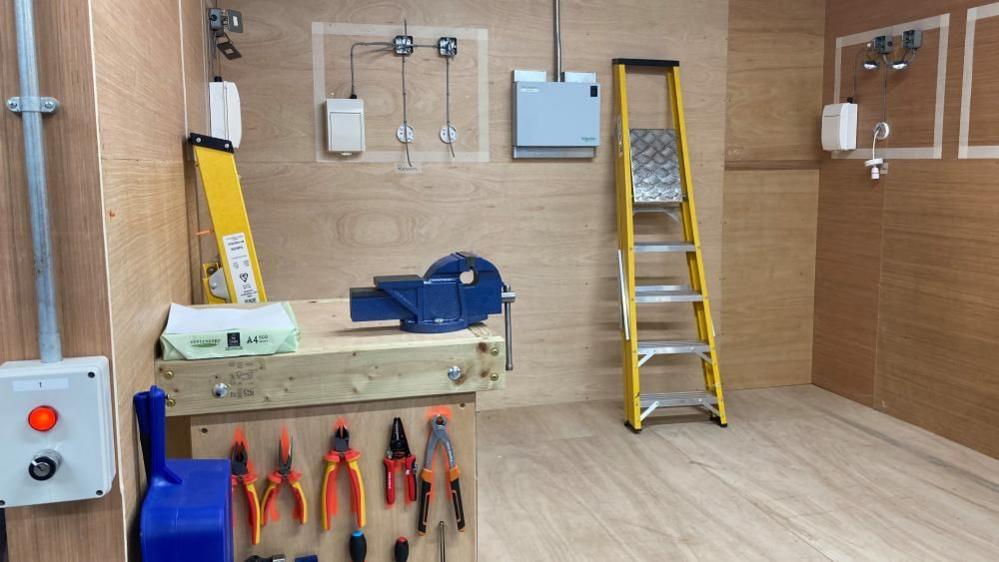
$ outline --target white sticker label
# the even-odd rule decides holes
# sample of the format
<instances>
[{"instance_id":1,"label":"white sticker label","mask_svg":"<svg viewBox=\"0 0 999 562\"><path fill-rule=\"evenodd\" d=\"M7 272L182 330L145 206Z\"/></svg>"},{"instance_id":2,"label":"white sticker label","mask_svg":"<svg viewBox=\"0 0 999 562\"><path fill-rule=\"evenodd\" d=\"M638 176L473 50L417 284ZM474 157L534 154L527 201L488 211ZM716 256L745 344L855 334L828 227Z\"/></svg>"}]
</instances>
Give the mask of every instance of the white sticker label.
<instances>
[{"instance_id":1,"label":"white sticker label","mask_svg":"<svg viewBox=\"0 0 999 562\"><path fill-rule=\"evenodd\" d=\"M65 390L69 388L69 378L59 378L57 379L18 380L12 382L13 392L20 392L47 391L52 390Z\"/></svg>"},{"instance_id":2,"label":"white sticker label","mask_svg":"<svg viewBox=\"0 0 999 562\"><path fill-rule=\"evenodd\" d=\"M259 295L245 234L240 232L223 237L223 244L225 249L229 272L231 276L235 291L235 303L259 303Z\"/></svg>"}]
</instances>

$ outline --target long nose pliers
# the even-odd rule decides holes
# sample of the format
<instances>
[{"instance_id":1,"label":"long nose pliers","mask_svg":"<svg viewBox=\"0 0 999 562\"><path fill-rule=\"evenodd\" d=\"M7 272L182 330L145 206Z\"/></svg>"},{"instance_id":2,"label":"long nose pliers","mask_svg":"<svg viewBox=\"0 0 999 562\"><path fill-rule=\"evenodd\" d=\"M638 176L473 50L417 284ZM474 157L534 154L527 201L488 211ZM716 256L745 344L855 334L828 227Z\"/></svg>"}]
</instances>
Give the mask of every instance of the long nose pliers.
<instances>
[{"instance_id":1,"label":"long nose pliers","mask_svg":"<svg viewBox=\"0 0 999 562\"><path fill-rule=\"evenodd\" d=\"M234 492L238 487L243 487L248 506L251 537L251 544L256 546L260 541L260 508L255 485L257 474L252 463L249 459L248 445L244 434L241 428L236 428L234 440L230 455L231 475L231 484Z\"/></svg>"},{"instance_id":2,"label":"long nose pliers","mask_svg":"<svg viewBox=\"0 0 999 562\"><path fill-rule=\"evenodd\" d=\"M293 469L292 443L285 426L282 430L279 446L278 467L268 475L268 485L261 501L263 510L262 525L266 525L269 518L275 521L279 520L276 500L282 484L287 483L290 487L295 499L295 506L292 517L298 520L304 525L307 521L308 517L306 498L301 483L301 473Z\"/></svg>"},{"instance_id":3,"label":"long nose pliers","mask_svg":"<svg viewBox=\"0 0 999 562\"><path fill-rule=\"evenodd\" d=\"M448 419L443 415L435 415L430 422L430 435L428 439L421 475L421 485L418 530L421 535L425 535L428 527L429 511L432 497L434 453L438 445L442 445L447 468L447 487L449 496L454 509L457 527L458 531L464 531L466 524L459 479L460 473L455 457L453 446L447 430Z\"/></svg>"}]
</instances>

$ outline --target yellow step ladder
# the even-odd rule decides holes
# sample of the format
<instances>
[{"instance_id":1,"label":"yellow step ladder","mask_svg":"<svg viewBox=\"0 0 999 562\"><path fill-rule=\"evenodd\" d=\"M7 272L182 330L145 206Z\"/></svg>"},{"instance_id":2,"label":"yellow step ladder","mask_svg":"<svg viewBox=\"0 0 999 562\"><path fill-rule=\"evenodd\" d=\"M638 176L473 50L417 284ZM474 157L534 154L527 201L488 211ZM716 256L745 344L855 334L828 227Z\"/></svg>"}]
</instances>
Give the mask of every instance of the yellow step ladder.
<instances>
[{"instance_id":1,"label":"yellow step ladder","mask_svg":"<svg viewBox=\"0 0 999 562\"><path fill-rule=\"evenodd\" d=\"M235 161L233 145L230 141L192 132L188 139L192 146L209 210L219 255L216 261L203 264L203 291L207 304L240 303L261 303L267 300Z\"/></svg>"},{"instance_id":2,"label":"yellow step ladder","mask_svg":"<svg viewBox=\"0 0 999 562\"><path fill-rule=\"evenodd\" d=\"M615 162L619 248L618 253L621 296L625 424L635 431L640 431L644 420L659 408L696 407L704 410L724 428L727 424L711 312L698 229L682 102L679 63L671 60L613 59L613 75L617 121ZM627 79L629 70L644 73L662 73L666 79L673 129L653 129L633 128L629 122ZM705 386L703 391L642 393L640 381L640 368L657 355L693 354L701 360ZM698 336L696 340L660 341L640 339L639 333L638 304L692 303ZM636 284L636 253L676 253L685 255L689 285ZM682 224L683 239L674 241L635 242L635 213L659 211Z\"/></svg>"}]
</instances>

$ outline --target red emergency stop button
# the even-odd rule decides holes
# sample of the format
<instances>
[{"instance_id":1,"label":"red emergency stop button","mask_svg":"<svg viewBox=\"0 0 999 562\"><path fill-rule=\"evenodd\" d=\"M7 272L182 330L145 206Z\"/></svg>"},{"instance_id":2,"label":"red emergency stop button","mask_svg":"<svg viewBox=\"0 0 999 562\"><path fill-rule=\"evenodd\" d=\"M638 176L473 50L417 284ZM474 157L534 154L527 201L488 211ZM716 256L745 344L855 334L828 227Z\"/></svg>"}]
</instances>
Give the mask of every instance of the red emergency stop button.
<instances>
[{"instance_id":1,"label":"red emergency stop button","mask_svg":"<svg viewBox=\"0 0 999 562\"><path fill-rule=\"evenodd\" d=\"M38 406L29 413L28 419L28 423L31 428L40 432L46 432L52 429L56 424L58 420L58 415L55 409L49 406Z\"/></svg>"}]
</instances>

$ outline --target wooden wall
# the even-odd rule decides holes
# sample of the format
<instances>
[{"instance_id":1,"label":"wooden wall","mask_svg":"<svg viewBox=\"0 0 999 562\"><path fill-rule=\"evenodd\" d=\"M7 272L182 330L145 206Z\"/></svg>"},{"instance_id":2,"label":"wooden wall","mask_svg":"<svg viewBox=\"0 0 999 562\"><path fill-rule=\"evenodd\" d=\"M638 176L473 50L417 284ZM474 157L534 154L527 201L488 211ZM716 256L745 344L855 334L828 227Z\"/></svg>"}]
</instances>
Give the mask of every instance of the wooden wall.
<instances>
[{"instance_id":1,"label":"wooden wall","mask_svg":"<svg viewBox=\"0 0 999 562\"><path fill-rule=\"evenodd\" d=\"M44 119L50 210L64 356L111 355L111 334L101 201L100 175L97 158L97 132L87 4L73 0L36 2L36 16L41 94L58 98L61 109ZM0 113L0 177L4 187L0 202L0 326L0 362L38 358L33 265L20 117L5 110ZM10 560L32 560L115 559L111 552L124 553L124 536L120 494L108 493L104 498L73 503L6 510ZM0 75L4 97L18 95L18 72L12 2L5 2L0 10ZM59 29L60 33L45 33L45 29Z\"/></svg>"},{"instance_id":2,"label":"wooden wall","mask_svg":"<svg viewBox=\"0 0 999 562\"><path fill-rule=\"evenodd\" d=\"M516 68L552 69L551 3L527 1L477 2L394 0L390 2L229 0L225 5L243 10L247 32L234 38L244 57L224 64L225 77L238 83L243 101L244 140L237 157L268 295L274 299L346 296L349 287L368 285L375 274L421 273L436 259L454 250L471 249L494 261L520 296L513 308L517 368L505 392L490 393L479 402L484 408L620 397L619 319L613 174L610 59L616 57L677 58L684 62L684 87L703 238L711 290L720 299L723 148L728 15L726 0L641 0L612 4L582 0L565 0L562 7L566 69L596 71L603 86L602 145L594 161L511 161L510 151L510 72ZM424 163L419 173L398 174L393 164L316 162L316 108L313 102L312 22L401 25L405 18L410 25L488 29L489 163ZM400 116L398 61L391 57L358 56L358 75L373 119L367 131L369 145L400 151L392 136ZM443 120L437 72L441 64L434 51L420 51L410 68L411 112L431 124ZM326 91L347 94L346 51L326 49ZM419 127L418 138L426 139L418 150L444 150L430 124ZM455 77L468 73L474 53L465 53L460 43ZM685 363L666 370L653 384L667 384L666 376L686 369L696 385L697 371ZM635 113L650 123L656 97L636 96L646 101ZM665 319L692 324L688 307ZM651 92L662 93L662 82L638 80ZM385 114L392 116L391 127L372 125ZM474 95L457 103L476 104ZM427 73L414 72L420 63Z\"/></svg>"},{"instance_id":3,"label":"wooden wall","mask_svg":"<svg viewBox=\"0 0 999 562\"><path fill-rule=\"evenodd\" d=\"M994 456L999 456L999 372L995 365L999 320L995 281L999 268L997 220L999 216L999 169L995 160L960 160L958 150L967 9L981 3L955 0L890 1L875 3L846 0L829 4L827 11L824 98L832 103L835 38L941 14L950 14L943 121L942 159L891 160L889 175L874 184L859 160L823 160L821 175L815 309L814 380L817 384ZM889 120L899 134L889 146L900 147L926 143L926 82L937 78L933 68L924 68L921 74L891 77ZM986 94L996 87L994 43L999 39L997 18L978 22L972 91ZM994 96L973 97L970 114L972 144L989 144L989 119L996 114ZM912 67L936 65L935 53L921 53ZM860 107L879 102L861 88ZM924 83L900 86L906 80ZM861 76L861 83L877 78ZM858 138L867 137L863 125Z\"/></svg>"},{"instance_id":4,"label":"wooden wall","mask_svg":"<svg viewBox=\"0 0 999 562\"><path fill-rule=\"evenodd\" d=\"M804 384L811 382L812 332L820 146L819 141L825 0L730 0L724 227L722 250L724 304L720 340L724 379L730 388Z\"/></svg>"},{"instance_id":5,"label":"wooden wall","mask_svg":"<svg viewBox=\"0 0 999 562\"><path fill-rule=\"evenodd\" d=\"M153 2L125 3L114 0L94 0L93 10L98 103L110 287L112 328L120 432L121 477L126 519L133 527L143 481L141 454L134 428L133 394L152 385L157 344L170 302L191 303L188 197L193 179L186 140L188 125L202 127L206 113L204 5L200 0L157 0ZM141 47L136 48L134 26L137 21L157 22L142 33ZM139 546L134 527L128 540L133 556Z\"/></svg>"},{"instance_id":6,"label":"wooden wall","mask_svg":"<svg viewBox=\"0 0 999 562\"><path fill-rule=\"evenodd\" d=\"M134 431L132 394L151 384L156 344L170 301L191 302L187 191L194 192L184 143L188 120L205 121L204 4L199 0L160 0L140 5L109 0L96 0L90 4L77 2L38 2L36 8L43 93L60 99L60 111L45 120L50 194L64 352L65 356L104 355L111 359L115 389L120 492L99 500L8 510L10 560L125 560L127 549L135 556L139 545L132 529L142 481L140 453ZM0 316L5 327L0 342L0 361L37 357L31 247L20 143L20 120L3 111L2 142L5 188L0 204L3 228L0 232ZM6 95L16 95L17 77L11 2L0 15L4 46L0 69ZM149 22L138 41L134 22ZM194 70L185 81L185 63Z\"/></svg>"}]
</instances>

